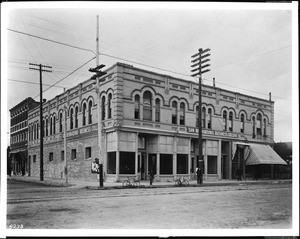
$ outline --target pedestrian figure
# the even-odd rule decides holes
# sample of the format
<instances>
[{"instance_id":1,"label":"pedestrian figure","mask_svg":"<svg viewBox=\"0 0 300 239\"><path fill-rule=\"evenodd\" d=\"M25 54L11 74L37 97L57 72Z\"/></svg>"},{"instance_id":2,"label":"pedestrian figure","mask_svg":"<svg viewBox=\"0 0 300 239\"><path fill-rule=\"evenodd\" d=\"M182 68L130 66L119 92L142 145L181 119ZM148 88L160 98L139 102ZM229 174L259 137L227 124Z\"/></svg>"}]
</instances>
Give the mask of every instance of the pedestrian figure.
<instances>
[{"instance_id":1,"label":"pedestrian figure","mask_svg":"<svg viewBox=\"0 0 300 239\"><path fill-rule=\"evenodd\" d=\"M197 182L198 184L202 184L203 182L203 174L201 168L197 168L196 170L197 178Z\"/></svg>"},{"instance_id":2,"label":"pedestrian figure","mask_svg":"<svg viewBox=\"0 0 300 239\"><path fill-rule=\"evenodd\" d=\"M149 173L150 177L150 185L152 185L154 178L154 170L150 169Z\"/></svg>"},{"instance_id":3,"label":"pedestrian figure","mask_svg":"<svg viewBox=\"0 0 300 239\"><path fill-rule=\"evenodd\" d=\"M241 167L237 170L238 181L242 181L242 177L243 171Z\"/></svg>"}]
</instances>

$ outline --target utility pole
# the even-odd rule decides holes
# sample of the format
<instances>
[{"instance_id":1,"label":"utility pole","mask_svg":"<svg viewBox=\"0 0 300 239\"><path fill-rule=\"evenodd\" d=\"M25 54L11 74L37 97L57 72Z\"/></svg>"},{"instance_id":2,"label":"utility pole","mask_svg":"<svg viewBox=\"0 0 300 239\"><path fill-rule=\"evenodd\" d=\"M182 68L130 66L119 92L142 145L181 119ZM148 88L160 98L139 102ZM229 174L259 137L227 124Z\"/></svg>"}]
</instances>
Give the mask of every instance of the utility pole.
<instances>
[{"instance_id":1,"label":"utility pole","mask_svg":"<svg viewBox=\"0 0 300 239\"><path fill-rule=\"evenodd\" d=\"M202 156L203 155L202 148L202 94L202 74L207 72L211 70L209 69L203 70L203 68L210 66L210 64L202 65L203 64L211 60L209 59L203 59L205 58L209 56L210 56L210 54L202 55L205 53L211 50L208 48L204 50L200 48L197 53L192 56L193 60L192 61L193 65L190 67L197 67L191 70L193 72L197 71L195 74L191 75L192 77L199 76L199 90L198 97L199 95L198 125L198 136L199 158L197 163L199 168L201 168L203 174L204 172L204 162ZM202 182L202 178L200 182L201 184Z\"/></svg>"},{"instance_id":2,"label":"utility pole","mask_svg":"<svg viewBox=\"0 0 300 239\"><path fill-rule=\"evenodd\" d=\"M106 66L102 64L100 66L99 63L99 17L97 14L96 31L96 67L94 68L90 68L89 71L92 72L97 73L89 79L94 80L96 93L97 95L98 101L97 105L98 117L98 138L99 158L99 186L103 188L103 159L100 157L102 156L101 149L102 140L101 123L101 111L100 86L100 82L104 82L104 79L100 79L100 77L108 73L102 72L101 69Z\"/></svg>"},{"instance_id":3,"label":"utility pole","mask_svg":"<svg viewBox=\"0 0 300 239\"><path fill-rule=\"evenodd\" d=\"M43 160L43 136L44 138L43 129L44 128L43 121L43 108L42 85L42 72L52 72L52 70L47 70L42 68L48 68L52 69L52 67L51 66L47 66L40 64L29 63L29 65L33 66L37 66L40 68L36 69L38 68L29 67L29 69L34 70L38 70L40 73L40 181L43 181L44 179Z\"/></svg>"},{"instance_id":4,"label":"utility pole","mask_svg":"<svg viewBox=\"0 0 300 239\"><path fill-rule=\"evenodd\" d=\"M64 170L66 182L67 185L68 183L68 169L67 165L68 167L67 154L67 120L66 122L67 116L67 108L65 104L64 106L64 157L65 161ZM64 89L64 94L65 92L65 87Z\"/></svg>"}]
</instances>

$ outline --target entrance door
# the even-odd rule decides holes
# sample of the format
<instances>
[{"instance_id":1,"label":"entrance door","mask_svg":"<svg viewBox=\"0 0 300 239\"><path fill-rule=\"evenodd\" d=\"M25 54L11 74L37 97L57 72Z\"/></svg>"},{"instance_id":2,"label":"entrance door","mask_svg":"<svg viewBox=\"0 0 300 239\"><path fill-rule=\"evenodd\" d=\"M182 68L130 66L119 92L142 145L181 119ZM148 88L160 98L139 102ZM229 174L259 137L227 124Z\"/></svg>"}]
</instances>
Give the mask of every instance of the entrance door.
<instances>
[{"instance_id":1,"label":"entrance door","mask_svg":"<svg viewBox=\"0 0 300 239\"><path fill-rule=\"evenodd\" d=\"M227 155L222 155L221 165L222 175L222 179L228 179L228 170L227 159Z\"/></svg>"},{"instance_id":2,"label":"entrance door","mask_svg":"<svg viewBox=\"0 0 300 239\"><path fill-rule=\"evenodd\" d=\"M147 180L147 159L146 155L148 154L142 152L140 155L142 156L140 157L141 163L141 180Z\"/></svg>"}]
</instances>

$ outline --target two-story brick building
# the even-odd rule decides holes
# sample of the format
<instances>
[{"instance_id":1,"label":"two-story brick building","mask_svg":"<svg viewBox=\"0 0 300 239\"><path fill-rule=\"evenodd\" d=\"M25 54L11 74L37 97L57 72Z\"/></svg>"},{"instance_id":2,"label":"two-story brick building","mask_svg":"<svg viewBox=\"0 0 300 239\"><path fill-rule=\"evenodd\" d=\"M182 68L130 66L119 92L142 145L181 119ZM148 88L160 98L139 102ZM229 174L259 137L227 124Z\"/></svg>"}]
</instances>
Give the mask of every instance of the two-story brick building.
<instances>
[{"instance_id":1,"label":"two-story brick building","mask_svg":"<svg viewBox=\"0 0 300 239\"><path fill-rule=\"evenodd\" d=\"M203 154L204 164L204 179L234 179L237 168L243 167L245 173L252 172L252 165L268 164L284 164L284 161L268 146L273 144L274 132L274 102L270 99L266 100L206 85L202 85L202 106L198 106L198 83L145 70L121 63L117 63L106 70L107 75L103 76L99 92L96 91L92 80L87 80L50 100L43 105L44 126L44 165L45 177L64 177L64 168L66 161L64 157L64 120L66 111L67 166L70 177L83 178L96 178L91 173L91 161L98 157L103 165L106 180L118 181L127 176L137 175L142 180L147 179L149 168L154 169L156 180L169 180L181 176L194 177L198 159L198 113L200 108L202 115ZM31 165L31 175L39 175L39 134L34 130L39 128L39 108L29 111L29 144L28 148Z\"/></svg>"}]
</instances>

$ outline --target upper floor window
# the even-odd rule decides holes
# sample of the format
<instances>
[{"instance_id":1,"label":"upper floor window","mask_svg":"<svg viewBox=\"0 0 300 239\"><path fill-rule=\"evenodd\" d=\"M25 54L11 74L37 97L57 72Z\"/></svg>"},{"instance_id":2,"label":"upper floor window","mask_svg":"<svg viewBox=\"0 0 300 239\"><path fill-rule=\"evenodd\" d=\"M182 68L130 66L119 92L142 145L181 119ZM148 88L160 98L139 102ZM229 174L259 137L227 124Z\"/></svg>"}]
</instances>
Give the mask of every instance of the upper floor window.
<instances>
[{"instance_id":1,"label":"upper floor window","mask_svg":"<svg viewBox=\"0 0 300 239\"><path fill-rule=\"evenodd\" d=\"M160 122L160 99L156 99L155 102L155 120L156 122Z\"/></svg>"},{"instance_id":2,"label":"upper floor window","mask_svg":"<svg viewBox=\"0 0 300 239\"><path fill-rule=\"evenodd\" d=\"M43 135L44 138L46 134L45 130L45 126L46 124L44 119L42 122L42 125L41 126L43 130L42 129Z\"/></svg>"},{"instance_id":3,"label":"upper floor window","mask_svg":"<svg viewBox=\"0 0 300 239\"><path fill-rule=\"evenodd\" d=\"M149 91L145 91L147 92L144 92L143 99L143 119L146 120L150 120L151 122L152 118L152 96L150 92Z\"/></svg>"},{"instance_id":4,"label":"upper floor window","mask_svg":"<svg viewBox=\"0 0 300 239\"><path fill-rule=\"evenodd\" d=\"M82 123L84 127L86 124L86 103L84 103L82 109L82 118L83 116L82 121L84 123Z\"/></svg>"},{"instance_id":5,"label":"upper floor window","mask_svg":"<svg viewBox=\"0 0 300 239\"><path fill-rule=\"evenodd\" d=\"M202 128L206 128L206 108L204 107L202 107L202 114L201 119L202 117L201 121L202 119Z\"/></svg>"},{"instance_id":6,"label":"upper floor window","mask_svg":"<svg viewBox=\"0 0 300 239\"><path fill-rule=\"evenodd\" d=\"M73 129L73 114L74 116L73 107L70 111L70 129Z\"/></svg>"},{"instance_id":7,"label":"upper floor window","mask_svg":"<svg viewBox=\"0 0 300 239\"><path fill-rule=\"evenodd\" d=\"M255 116L253 116L252 119L252 127L253 129L252 138L255 138Z\"/></svg>"},{"instance_id":8,"label":"upper floor window","mask_svg":"<svg viewBox=\"0 0 300 239\"><path fill-rule=\"evenodd\" d=\"M92 124L92 101L90 101L89 104L88 110L89 120L89 124Z\"/></svg>"},{"instance_id":9,"label":"upper floor window","mask_svg":"<svg viewBox=\"0 0 300 239\"><path fill-rule=\"evenodd\" d=\"M212 128L212 110L210 107L208 110L208 121L207 128L210 129Z\"/></svg>"},{"instance_id":10,"label":"upper floor window","mask_svg":"<svg viewBox=\"0 0 300 239\"><path fill-rule=\"evenodd\" d=\"M267 136L266 127L267 129L267 124L266 119L263 120L264 130L264 134L262 135Z\"/></svg>"},{"instance_id":11,"label":"upper floor window","mask_svg":"<svg viewBox=\"0 0 300 239\"><path fill-rule=\"evenodd\" d=\"M223 111L223 130L226 131L227 131L227 111Z\"/></svg>"},{"instance_id":12,"label":"upper floor window","mask_svg":"<svg viewBox=\"0 0 300 239\"><path fill-rule=\"evenodd\" d=\"M136 119L140 119L140 97L139 95L135 95L135 102L134 117Z\"/></svg>"},{"instance_id":13,"label":"upper floor window","mask_svg":"<svg viewBox=\"0 0 300 239\"><path fill-rule=\"evenodd\" d=\"M38 121L36 125L38 126L36 126L37 130L36 136L38 140L39 137L39 129L40 131L39 127L39 123Z\"/></svg>"},{"instance_id":14,"label":"upper floor window","mask_svg":"<svg viewBox=\"0 0 300 239\"><path fill-rule=\"evenodd\" d=\"M49 121L47 117L46 122L46 126L45 124L46 130L46 136L48 136L48 123Z\"/></svg>"},{"instance_id":15,"label":"upper floor window","mask_svg":"<svg viewBox=\"0 0 300 239\"><path fill-rule=\"evenodd\" d=\"M177 124L177 103L178 102L174 101L172 103L172 124Z\"/></svg>"},{"instance_id":16,"label":"upper floor window","mask_svg":"<svg viewBox=\"0 0 300 239\"><path fill-rule=\"evenodd\" d=\"M231 111L229 114L229 131L233 131L233 114Z\"/></svg>"},{"instance_id":17,"label":"upper floor window","mask_svg":"<svg viewBox=\"0 0 300 239\"><path fill-rule=\"evenodd\" d=\"M52 117L50 117L50 135L52 135L53 121Z\"/></svg>"},{"instance_id":18,"label":"upper floor window","mask_svg":"<svg viewBox=\"0 0 300 239\"><path fill-rule=\"evenodd\" d=\"M243 133L244 133L245 122L245 118L244 114L241 114L241 121L240 132Z\"/></svg>"},{"instance_id":19,"label":"upper floor window","mask_svg":"<svg viewBox=\"0 0 300 239\"><path fill-rule=\"evenodd\" d=\"M108 96L108 119L112 118L112 95L111 92Z\"/></svg>"},{"instance_id":20,"label":"upper floor window","mask_svg":"<svg viewBox=\"0 0 300 239\"><path fill-rule=\"evenodd\" d=\"M259 113L257 116L256 126L257 134L258 135L260 135L261 137L262 133L262 115Z\"/></svg>"},{"instance_id":21,"label":"upper floor window","mask_svg":"<svg viewBox=\"0 0 300 239\"><path fill-rule=\"evenodd\" d=\"M196 127L199 127L199 106L196 106Z\"/></svg>"},{"instance_id":22,"label":"upper floor window","mask_svg":"<svg viewBox=\"0 0 300 239\"><path fill-rule=\"evenodd\" d=\"M78 106L76 106L75 109L75 128L78 128Z\"/></svg>"},{"instance_id":23,"label":"upper floor window","mask_svg":"<svg viewBox=\"0 0 300 239\"><path fill-rule=\"evenodd\" d=\"M62 129L63 125L62 120L63 120L63 116L62 112L60 112L59 117L59 132L62 132L63 128Z\"/></svg>"},{"instance_id":24,"label":"upper floor window","mask_svg":"<svg viewBox=\"0 0 300 239\"><path fill-rule=\"evenodd\" d=\"M179 121L180 125L184 125L185 123L185 104L184 103L180 103L180 114L179 118L180 116Z\"/></svg>"},{"instance_id":25,"label":"upper floor window","mask_svg":"<svg viewBox=\"0 0 300 239\"><path fill-rule=\"evenodd\" d=\"M57 133L56 132L56 118L54 114L53 117L53 123L52 121L53 125L53 134Z\"/></svg>"},{"instance_id":26,"label":"upper floor window","mask_svg":"<svg viewBox=\"0 0 300 239\"><path fill-rule=\"evenodd\" d=\"M101 105L102 108L101 114L102 113L101 119L104 120L105 120L105 110L106 112L105 105L105 98L103 95L102 99L101 103L102 101L102 107Z\"/></svg>"}]
</instances>

